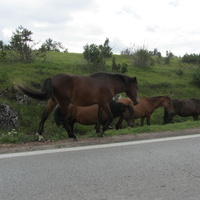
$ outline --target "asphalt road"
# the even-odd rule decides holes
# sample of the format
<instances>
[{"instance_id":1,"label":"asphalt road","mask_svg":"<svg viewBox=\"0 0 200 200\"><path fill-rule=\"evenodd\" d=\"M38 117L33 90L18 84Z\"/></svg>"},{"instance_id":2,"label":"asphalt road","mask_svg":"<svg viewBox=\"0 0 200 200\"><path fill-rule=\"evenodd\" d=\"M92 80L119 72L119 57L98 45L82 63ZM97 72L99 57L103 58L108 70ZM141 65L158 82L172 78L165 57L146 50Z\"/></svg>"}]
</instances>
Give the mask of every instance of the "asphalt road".
<instances>
[{"instance_id":1,"label":"asphalt road","mask_svg":"<svg viewBox=\"0 0 200 200\"><path fill-rule=\"evenodd\" d=\"M8 154L0 154L0 199L5 200L31 200L35 199L40 200L180 200L200 200L200 135L191 135L193 136L176 137L164 139L160 139L137 141L132 142L100 145L52 150L22 153Z\"/></svg>"}]
</instances>

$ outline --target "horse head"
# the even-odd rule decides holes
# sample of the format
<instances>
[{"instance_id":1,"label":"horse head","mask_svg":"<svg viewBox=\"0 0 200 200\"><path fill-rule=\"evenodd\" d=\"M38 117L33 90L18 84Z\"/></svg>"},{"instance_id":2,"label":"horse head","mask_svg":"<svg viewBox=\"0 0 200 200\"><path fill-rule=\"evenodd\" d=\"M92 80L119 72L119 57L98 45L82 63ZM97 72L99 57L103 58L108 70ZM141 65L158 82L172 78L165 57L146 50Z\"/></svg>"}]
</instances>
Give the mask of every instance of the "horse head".
<instances>
[{"instance_id":1,"label":"horse head","mask_svg":"<svg viewBox=\"0 0 200 200\"><path fill-rule=\"evenodd\" d=\"M174 113L174 109L172 100L168 97L166 97L163 103L163 107L165 108L168 113L169 114L170 114Z\"/></svg>"},{"instance_id":2,"label":"horse head","mask_svg":"<svg viewBox=\"0 0 200 200\"><path fill-rule=\"evenodd\" d=\"M129 88L126 92L127 96L132 100L134 105L137 105L139 103L138 88L138 82L136 77L132 78L130 76L129 81L130 88L129 86Z\"/></svg>"},{"instance_id":3,"label":"horse head","mask_svg":"<svg viewBox=\"0 0 200 200\"><path fill-rule=\"evenodd\" d=\"M133 106L128 105L124 105L126 106L126 109L124 113L123 114L124 121L125 119L127 123L130 127L132 127L134 126L134 111L132 107Z\"/></svg>"}]
</instances>

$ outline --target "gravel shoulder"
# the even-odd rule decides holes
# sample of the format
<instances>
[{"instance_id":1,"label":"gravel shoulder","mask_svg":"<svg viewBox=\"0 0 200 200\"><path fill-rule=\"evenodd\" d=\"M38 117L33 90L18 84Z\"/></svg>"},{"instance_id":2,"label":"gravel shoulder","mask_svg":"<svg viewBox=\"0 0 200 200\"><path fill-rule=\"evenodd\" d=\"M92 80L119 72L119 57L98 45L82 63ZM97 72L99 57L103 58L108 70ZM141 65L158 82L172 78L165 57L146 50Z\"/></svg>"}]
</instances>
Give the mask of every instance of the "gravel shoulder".
<instances>
[{"instance_id":1,"label":"gravel shoulder","mask_svg":"<svg viewBox=\"0 0 200 200\"><path fill-rule=\"evenodd\" d=\"M132 134L126 135L110 136L106 136L101 138L99 137L83 139L79 139L78 141L74 141L71 139L67 139L69 138L60 141L52 142L48 141L44 142L32 142L21 144L0 144L0 154L11 153L21 152L32 151L43 150L60 148L64 148L82 146L94 145L101 144L114 143L121 142L134 141L148 139L160 138L178 136L200 134L200 128L193 128L191 129L187 129L179 131L156 132L148 133Z\"/></svg>"}]
</instances>

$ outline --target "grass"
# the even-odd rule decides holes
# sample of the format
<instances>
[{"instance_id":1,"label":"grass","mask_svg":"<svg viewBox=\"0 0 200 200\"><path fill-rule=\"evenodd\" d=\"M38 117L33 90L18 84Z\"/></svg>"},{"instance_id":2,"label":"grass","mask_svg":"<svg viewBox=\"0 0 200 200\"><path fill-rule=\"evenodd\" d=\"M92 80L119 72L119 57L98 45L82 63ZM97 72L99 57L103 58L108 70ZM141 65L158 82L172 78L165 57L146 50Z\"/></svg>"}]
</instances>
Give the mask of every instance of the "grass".
<instances>
[{"instance_id":1,"label":"grass","mask_svg":"<svg viewBox=\"0 0 200 200\"><path fill-rule=\"evenodd\" d=\"M39 102L36 100L30 99L27 105L20 105L16 103L12 92L13 82L19 82L27 85L33 88L39 89L42 85L44 80L49 77L59 73L66 73L84 75L91 73L87 70L87 64L82 54L68 53L50 52L45 62L43 62L40 58L33 63L21 64L23 63L0 63L0 81L1 103L6 103L19 111L21 124L19 127L12 131L0 129L0 143L16 143L27 142L36 140L35 133L38 127L41 114L45 107L45 102ZM128 71L126 74L130 76L137 76L139 83L139 97L145 97L158 96L162 95L171 97L172 99L179 98L181 99L196 98L200 99L199 87L198 88L191 84L191 78L198 66L182 64L180 58L174 58L170 64L171 65L157 64L148 69L142 69L131 65L132 61L127 57L119 55L115 55L117 64L128 63ZM136 119L135 127L131 129L124 124L126 128L118 131L114 130L106 131L105 135L132 134L136 134L144 132L167 131L181 130L188 128L200 127L199 122L193 122L191 118L186 118L174 117L173 124L163 125L163 108L158 108L153 114L151 118L151 126L146 126L140 127L140 121ZM52 114L45 124L45 130L44 137L45 137L53 141L62 139L68 137L64 129L56 128ZM77 124L75 126L75 132L81 137L97 137L93 126L85 126ZM107 71L111 71L112 57L107 62Z\"/></svg>"}]
</instances>

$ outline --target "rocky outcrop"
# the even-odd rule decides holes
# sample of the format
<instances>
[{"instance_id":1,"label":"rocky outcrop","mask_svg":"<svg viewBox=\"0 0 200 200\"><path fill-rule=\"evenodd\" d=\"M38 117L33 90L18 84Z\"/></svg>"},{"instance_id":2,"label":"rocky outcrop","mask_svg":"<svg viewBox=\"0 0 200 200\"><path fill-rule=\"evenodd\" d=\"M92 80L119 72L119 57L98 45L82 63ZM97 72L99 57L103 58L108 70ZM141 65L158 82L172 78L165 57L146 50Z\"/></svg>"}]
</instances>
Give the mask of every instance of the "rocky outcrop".
<instances>
[{"instance_id":1,"label":"rocky outcrop","mask_svg":"<svg viewBox=\"0 0 200 200\"><path fill-rule=\"evenodd\" d=\"M14 109L12 108L8 105L4 103L0 103L0 128L4 128L5 129L10 130L19 126L20 122L19 121L19 116L18 112Z\"/></svg>"}]
</instances>

